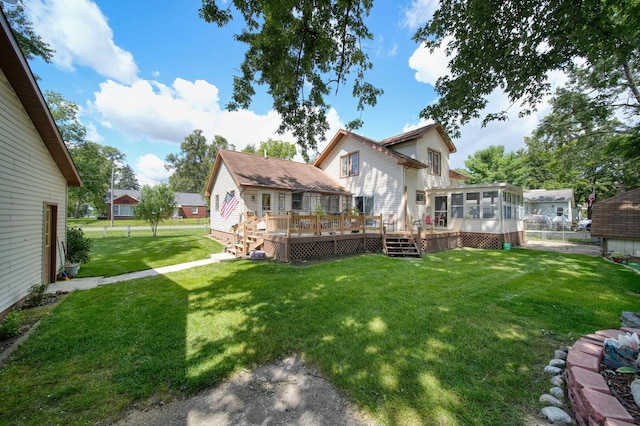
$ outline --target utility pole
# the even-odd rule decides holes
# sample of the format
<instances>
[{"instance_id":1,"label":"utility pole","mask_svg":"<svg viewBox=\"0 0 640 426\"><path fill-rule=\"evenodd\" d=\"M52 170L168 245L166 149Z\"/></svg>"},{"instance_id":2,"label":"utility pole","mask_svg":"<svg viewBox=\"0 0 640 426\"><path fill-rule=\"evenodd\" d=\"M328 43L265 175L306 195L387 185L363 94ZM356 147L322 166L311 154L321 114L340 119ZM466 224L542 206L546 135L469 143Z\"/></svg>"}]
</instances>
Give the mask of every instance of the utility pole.
<instances>
[{"instance_id":1,"label":"utility pole","mask_svg":"<svg viewBox=\"0 0 640 426\"><path fill-rule=\"evenodd\" d=\"M113 195L114 187L114 172L115 164L116 163L112 162L111 182L110 197L110 211L111 227L115 226L114 225L113 209L114 193Z\"/></svg>"}]
</instances>

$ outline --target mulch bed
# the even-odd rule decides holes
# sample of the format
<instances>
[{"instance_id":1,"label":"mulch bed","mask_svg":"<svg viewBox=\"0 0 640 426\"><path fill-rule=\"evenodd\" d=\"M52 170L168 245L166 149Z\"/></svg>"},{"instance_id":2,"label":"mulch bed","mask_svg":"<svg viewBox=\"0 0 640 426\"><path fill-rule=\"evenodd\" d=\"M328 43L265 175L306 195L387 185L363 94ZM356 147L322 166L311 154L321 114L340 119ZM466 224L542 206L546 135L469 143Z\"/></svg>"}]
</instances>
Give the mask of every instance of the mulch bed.
<instances>
[{"instance_id":1,"label":"mulch bed","mask_svg":"<svg viewBox=\"0 0 640 426\"><path fill-rule=\"evenodd\" d=\"M0 354L11 347L11 346L34 326L37 321L25 321L19 328L18 334L7 339L0 340ZM54 305L60 302L67 294L67 292L60 292L53 294L45 294L39 304L35 305L24 305L18 309L25 310L45 306Z\"/></svg>"},{"instance_id":2,"label":"mulch bed","mask_svg":"<svg viewBox=\"0 0 640 426\"><path fill-rule=\"evenodd\" d=\"M617 398L634 419L636 424L640 424L640 409L636 404L632 396L630 386L635 378L635 374L625 373L618 373L602 363L600 371L609 387L612 395Z\"/></svg>"}]
</instances>

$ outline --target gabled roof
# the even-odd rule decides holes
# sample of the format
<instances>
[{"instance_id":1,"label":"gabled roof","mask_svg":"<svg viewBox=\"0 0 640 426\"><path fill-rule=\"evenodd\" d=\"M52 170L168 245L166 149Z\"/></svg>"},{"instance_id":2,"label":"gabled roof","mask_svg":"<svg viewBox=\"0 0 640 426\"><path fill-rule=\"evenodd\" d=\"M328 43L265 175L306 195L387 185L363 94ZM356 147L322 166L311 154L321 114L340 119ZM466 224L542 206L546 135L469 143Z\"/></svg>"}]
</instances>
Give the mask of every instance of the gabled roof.
<instances>
[{"instance_id":1,"label":"gabled roof","mask_svg":"<svg viewBox=\"0 0 640 426\"><path fill-rule=\"evenodd\" d=\"M387 147L390 147L402 143L419 139L424 134L430 130L435 128L440 134L448 148L450 153L455 153L457 150L455 146L440 124L431 124L404 133L381 140L379 143Z\"/></svg>"},{"instance_id":2,"label":"gabled roof","mask_svg":"<svg viewBox=\"0 0 640 426\"><path fill-rule=\"evenodd\" d=\"M82 181L67 149L41 92L5 17L4 13L0 11L0 67L36 129L58 168L70 186L82 186Z\"/></svg>"},{"instance_id":3,"label":"gabled roof","mask_svg":"<svg viewBox=\"0 0 640 426\"><path fill-rule=\"evenodd\" d=\"M427 165L408 156L395 151L373 140L349 131L348 130L340 129L313 164L317 167L325 160L329 154L344 137L349 137L383 154L396 159L397 164L419 169L423 168L427 168Z\"/></svg>"},{"instance_id":4,"label":"gabled roof","mask_svg":"<svg viewBox=\"0 0 640 426\"><path fill-rule=\"evenodd\" d=\"M636 240L640 240L640 187L620 194L614 197L597 202L593 205L592 218L591 235L600 237L613 238Z\"/></svg>"},{"instance_id":5,"label":"gabled roof","mask_svg":"<svg viewBox=\"0 0 640 426\"><path fill-rule=\"evenodd\" d=\"M573 202L574 196L573 189L562 189L552 190L536 189L534 190L524 191L523 198L528 202L552 202L569 201Z\"/></svg>"},{"instance_id":6,"label":"gabled roof","mask_svg":"<svg viewBox=\"0 0 640 426\"><path fill-rule=\"evenodd\" d=\"M266 158L259 155L227 150L219 150L206 188L205 195L210 196L216 176L222 164L225 164L238 187L256 187L335 194L350 194L350 192L314 165L275 158Z\"/></svg>"},{"instance_id":7,"label":"gabled roof","mask_svg":"<svg viewBox=\"0 0 640 426\"><path fill-rule=\"evenodd\" d=\"M175 192L175 199L179 206L206 206L207 204L204 198L199 193L195 193ZM124 196L128 196L139 201L141 197L141 190L129 190L113 189L114 200ZM111 191L108 189L106 197L106 202L111 203Z\"/></svg>"}]
</instances>

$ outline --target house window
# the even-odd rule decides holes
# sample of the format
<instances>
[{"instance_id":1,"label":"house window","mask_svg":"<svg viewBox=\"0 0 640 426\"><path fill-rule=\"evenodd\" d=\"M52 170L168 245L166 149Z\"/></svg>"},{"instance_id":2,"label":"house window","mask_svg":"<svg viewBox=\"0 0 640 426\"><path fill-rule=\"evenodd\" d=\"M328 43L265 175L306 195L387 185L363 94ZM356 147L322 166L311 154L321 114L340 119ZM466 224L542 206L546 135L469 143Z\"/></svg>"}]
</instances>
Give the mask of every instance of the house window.
<instances>
[{"instance_id":1,"label":"house window","mask_svg":"<svg viewBox=\"0 0 640 426\"><path fill-rule=\"evenodd\" d=\"M133 205L122 205L114 204L113 209L113 213L114 217L117 216L134 216L133 207Z\"/></svg>"},{"instance_id":2,"label":"house window","mask_svg":"<svg viewBox=\"0 0 640 426\"><path fill-rule=\"evenodd\" d=\"M295 210L302 210L303 208L303 193L299 192L300 193L293 193L292 196L292 209Z\"/></svg>"},{"instance_id":3,"label":"house window","mask_svg":"<svg viewBox=\"0 0 640 426\"><path fill-rule=\"evenodd\" d=\"M220 197L217 193L215 196L215 211L219 211L220 209Z\"/></svg>"},{"instance_id":4,"label":"house window","mask_svg":"<svg viewBox=\"0 0 640 426\"><path fill-rule=\"evenodd\" d=\"M465 218L480 218L480 192L472 192L466 194L465 213Z\"/></svg>"},{"instance_id":5,"label":"house window","mask_svg":"<svg viewBox=\"0 0 640 426\"><path fill-rule=\"evenodd\" d=\"M191 214L198 214L199 208L196 206L192 206L191 209Z\"/></svg>"},{"instance_id":6,"label":"house window","mask_svg":"<svg viewBox=\"0 0 640 426\"><path fill-rule=\"evenodd\" d=\"M416 193L416 204L425 204L425 191L417 190Z\"/></svg>"},{"instance_id":7,"label":"house window","mask_svg":"<svg viewBox=\"0 0 640 426\"><path fill-rule=\"evenodd\" d=\"M453 193L451 197L451 218L464 218L464 197L463 193Z\"/></svg>"},{"instance_id":8,"label":"house window","mask_svg":"<svg viewBox=\"0 0 640 426\"><path fill-rule=\"evenodd\" d=\"M484 191L482 201L482 217L485 219L497 218L499 213L498 200L498 191Z\"/></svg>"},{"instance_id":9,"label":"house window","mask_svg":"<svg viewBox=\"0 0 640 426\"><path fill-rule=\"evenodd\" d=\"M321 197L321 204L325 211L330 214L337 213L340 211L339 206L339 196L327 195Z\"/></svg>"},{"instance_id":10,"label":"house window","mask_svg":"<svg viewBox=\"0 0 640 426\"><path fill-rule=\"evenodd\" d=\"M428 173L434 175L441 175L441 155L439 152L428 149Z\"/></svg>"},{"instance_id":11,"label":"house window","mask_svg":"<svg viewBox=\"0 0 640 426\"><path fill-rule=\"evenodd\" d=\"M359 152L354 152L341 157L341 177L345 177L357 175L359 174Z\"/></svg>"}]
</instances>

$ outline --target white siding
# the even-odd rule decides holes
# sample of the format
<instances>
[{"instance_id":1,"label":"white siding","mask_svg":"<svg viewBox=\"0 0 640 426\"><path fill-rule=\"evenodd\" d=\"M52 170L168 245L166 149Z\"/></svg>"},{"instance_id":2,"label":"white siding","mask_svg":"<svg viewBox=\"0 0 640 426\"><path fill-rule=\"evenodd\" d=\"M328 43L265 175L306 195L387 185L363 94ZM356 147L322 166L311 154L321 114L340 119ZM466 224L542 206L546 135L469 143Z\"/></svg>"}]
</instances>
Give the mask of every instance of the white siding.
<instances>
[{"instance_id":1,"label":"white siding","mask_svg":"<svg viewBox=\"0 0 640 426\"><path fill-rule=\"evenodd\" d=\"M43 272L43 260L44 208L46 202L57 206L58 213L57 234L60 241L66 242L66 182L3 73L0 70L0 313L28 294L31 287L42 284ZM60 254L58 252L56 265L60 264Z\"/></svg>"},{"instance_id":2,"label":"white siding","mask_svg":"<svg viewBox=\"0 0 640 426\"><path fill-rule=\"evenodd\" d=\"M397 164L397 160L389 156L376 151L361 143L345 137L331 152L321 166L321 168L351 192L355 196L374 196L374 215L383 214L385 219L390 214L395 213L400 221L403 220L403 197L404 187L403 166ZM359 152L359 175L348 177L340 177L340 157L353 152Z\"/></svg>"},{"instance_id":3,"label":"white siding","mask_svg":"<svg viewBox=\"0 0 640 426\"><path fill-rule=\"evenodd\" d=\"M245 209L245 205L240 190L236 185L227 167L224 162L220 165L211 193L210 229L223 232L230 232L230 228L241 221ZM228 219L224 219L216 209L215 200L217 194L219 197L219 205L222 207L226 194L230 191L235 191L235 196L240 201L231 214Z\"/></svg>"}]
</instances>

